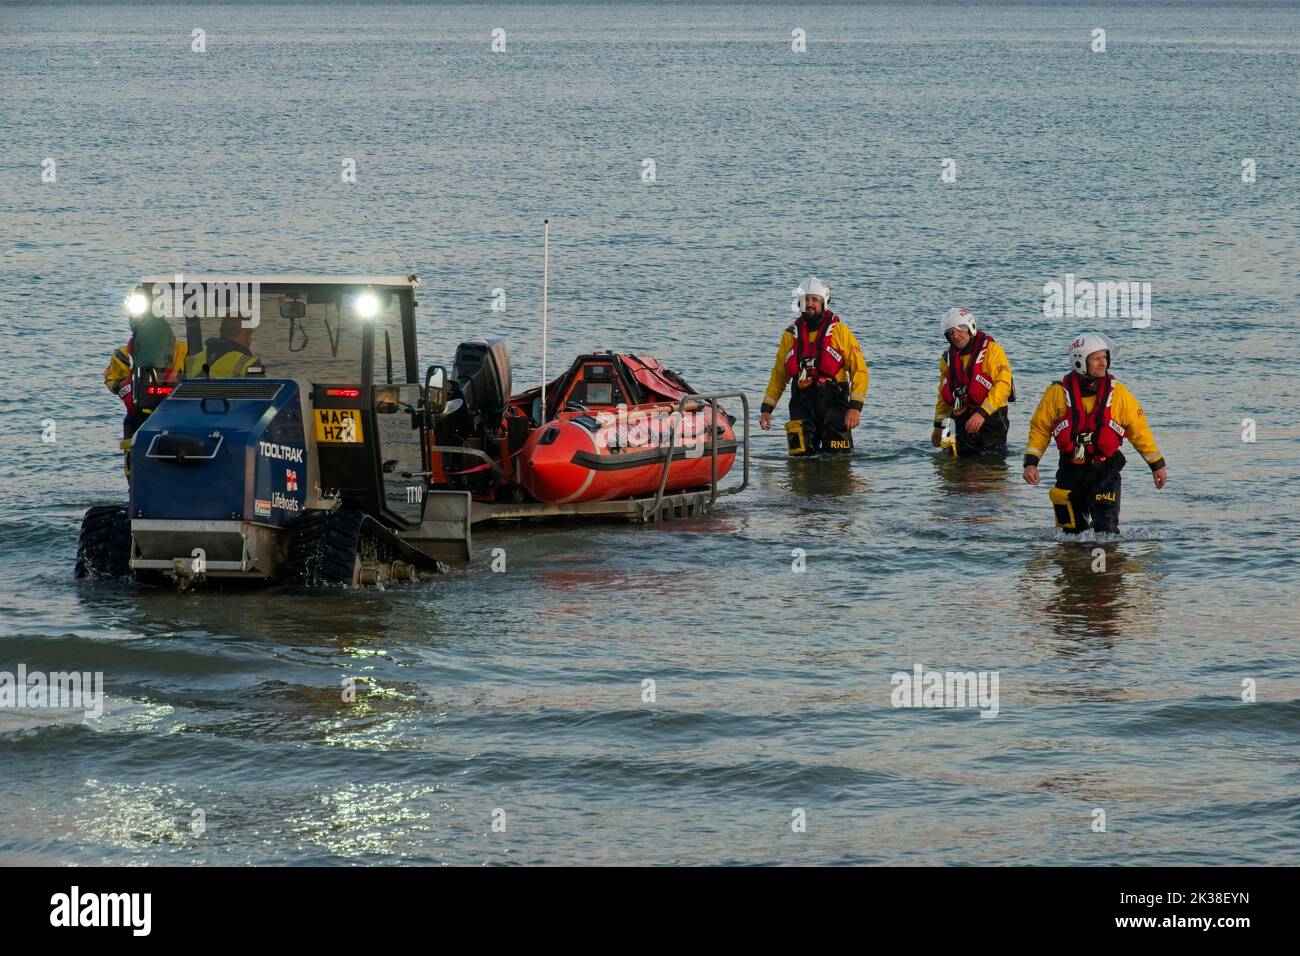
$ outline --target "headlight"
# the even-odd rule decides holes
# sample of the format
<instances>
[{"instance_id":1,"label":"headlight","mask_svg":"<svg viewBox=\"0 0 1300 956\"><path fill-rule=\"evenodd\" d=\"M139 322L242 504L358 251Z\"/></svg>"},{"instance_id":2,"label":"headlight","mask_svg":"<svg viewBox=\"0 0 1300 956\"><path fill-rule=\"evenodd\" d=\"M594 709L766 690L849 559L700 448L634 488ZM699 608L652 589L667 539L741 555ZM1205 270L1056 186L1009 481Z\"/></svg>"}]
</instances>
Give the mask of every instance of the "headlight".
<instances>
[{"instance_id":1,"label":"headlight","mask_svg":"<svg viewBox=\"0 0 1300 956\"><path fill-rule=\"evenodd\" d=\"M371 292L363 292L356 297L355 304L355 310L360 317L368 319L373 317L379 312L379 301L375 294Z\"/></svg>"},{"instance_id":2,"label":"headlight","mask_svg":"<svg viewBox=\"0 0 1300 956\"><path fill-rule=\"evenodd\" d=\"M147 298L143 293L135 292L128 296L125 301L125 307L128 313L133 317L138 317L143 315L147 311L149 303Z\"/></svg>"}]
</instances>

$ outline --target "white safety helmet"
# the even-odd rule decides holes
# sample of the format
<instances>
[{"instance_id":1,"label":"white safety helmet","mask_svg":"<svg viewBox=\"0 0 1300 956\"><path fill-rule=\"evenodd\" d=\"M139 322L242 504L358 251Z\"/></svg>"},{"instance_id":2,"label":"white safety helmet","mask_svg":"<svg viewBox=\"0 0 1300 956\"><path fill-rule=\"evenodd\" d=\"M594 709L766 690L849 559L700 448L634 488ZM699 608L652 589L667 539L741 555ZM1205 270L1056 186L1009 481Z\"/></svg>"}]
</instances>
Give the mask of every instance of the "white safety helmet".
<instances>
[{"instance_id":1,"label":"white safety helmet","mask_svg":"<svg viewBox=\"0 0 1300 956\"><path fill-rule=\"evenodd\" d=\"M941 334L946 338L948 331L958 328L965 328L973 336L977 333L975 316L966 308L952 308L945 313L941 319Z\"/></svg>"},{"instance_id":2,"label":"white safety helmet","mask_svg":"<svg viewBox=\"0 0 1300 956\"><path fill-rule=\"evenodd\" d=\"M1104 334L1092 332L1078 334L1073 340L1069 349L1069 356L1072 369L1081 375L1087 376L1087 360L1089 356L1098 351L1107 351L1107 371L1113 360L1115 350L1113 342Z\"/></svg>"},{"instance_id":3,"label":"white safety helmet","mask_svg":"<svg viewBox=\"0 0 1300 956\"><path fill-rule=\"evenodd\" d=\"M829 302L830 290L826 283L814 276L808 278L801 284L802 296L815 296L821 298L824 308Z\"/></svg>"}]
</instances>

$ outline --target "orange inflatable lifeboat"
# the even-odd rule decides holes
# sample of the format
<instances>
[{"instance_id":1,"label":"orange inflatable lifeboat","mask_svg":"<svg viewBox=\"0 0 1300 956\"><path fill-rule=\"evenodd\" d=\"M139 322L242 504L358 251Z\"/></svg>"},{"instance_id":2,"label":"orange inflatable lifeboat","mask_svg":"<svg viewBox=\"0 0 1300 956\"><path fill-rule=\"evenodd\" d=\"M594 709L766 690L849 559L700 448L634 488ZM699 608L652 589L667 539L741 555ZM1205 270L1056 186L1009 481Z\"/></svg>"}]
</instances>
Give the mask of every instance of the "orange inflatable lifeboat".
<instances>
[{"instance_id":1,"label":"orange inflatable lifeboat","mask_svg":"<svg viewBox=\"0 0 1300 956\"><path fill-rule=\"evenodd\" d=\"M675 404L648 404L590 413L567 413L532 432L520 455L520 479L527 492L540 502L562 504L655 494L663 481L667 490L709 487L713 467L709 433L715 422L708 404L687 402L680 415ZM730 420L720 414L718 424L717 478L725 476L734 463L737 444ZM666 480L663 468L671 456Z\"/></svg>"},{"instance_id":2,"label":"orange inflatable lifeboat","mask_svg":"<svg viewBox=\"0 0 1300 956\"><path fill-rule=\"evenodd\" d=\"M503 342L486 339L466 342L457 351L452 401L436 427L437 440L429 455L434 487L465 488L480 500L568 504L655 495L663 482L665 493L709 488L714 476L713 443L716 437L716 479L721 480L732 468L739 448L732 418L719 405L716 417L708 400L691 400L696 393L684 380L651 357L607 352L582 355L545 389L545 408L540 387L509 398L510 366ZM471 450L461 455L451 450L458 445Z\"/></svg>"},{"instance_id":3,"label":"orange inflatable lifeboat","mask_svg":"<svg viewBox=\"0 0 1300 956\"><path fill-rule=\"evenodd\" d=\"M716 423L708 402L691 402L694 389L651 357L599 353L580 356L566 372L547 387L547 422L531 432L518 457L518 479L532 498L553 505L655 494L664 480L665 491L709 487L712 472L711 431L717 427L717 478L725 476L735 462L737 443L731 419L720 411ZM540 388L518 396L511 403L535 421L540 412ZM663 466L671 460L665 481Z\"/></svg>"}]
</instances>

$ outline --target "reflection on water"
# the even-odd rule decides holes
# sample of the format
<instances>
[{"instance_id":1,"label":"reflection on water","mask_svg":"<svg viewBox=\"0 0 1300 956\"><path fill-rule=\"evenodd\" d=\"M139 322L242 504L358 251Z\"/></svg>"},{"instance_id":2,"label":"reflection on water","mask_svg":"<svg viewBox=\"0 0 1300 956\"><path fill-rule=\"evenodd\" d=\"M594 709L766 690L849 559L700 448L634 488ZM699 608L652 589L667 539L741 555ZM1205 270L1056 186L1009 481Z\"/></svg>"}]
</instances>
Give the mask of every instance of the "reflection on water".
<instances>
[{"instance_id":1,"label":"reflection on water","mask_svg":"<svg viewBox=\"0 0 1300 956\"><path fill-rule=\"evenodd\" d=\"M202 841L196 825L195 806L184 798L182 789L173 783L121 783L90 778L81 782L69 806L60 812L54 831L66 830L68 840L94 839L107 849L124 850L152 847L173 849L192 848Z\"/></svg>"},{"instance_id":2,"label":"reflection on water","mask_svg":"<svg viewBox=\"0 0 1300 956\"><path fill-rule=\"evenodd\" d=\"M936 478L930 498L935 520L946 524L952 522L967 525L1000 525L1016 507L1008 491L1008 466L1005 459L986 457L975 459L955 459L946 454L934 455L932 466Z\"/></svg>"},{"instance_id":3,"label":"reflection on water","mask_svg":"<svg viewBox=\"0 0 1300 956\"><path fill-rule=\"evenodd\" d=\"M956 459L947 454L935 454L933 462L934 472L939 481L938 494L959 497L971 494L987 493L1005 490L1005 484L1009 471L1008 461L1004 458L990 456L968 459Z\"/></svg>"},{"instance_id":4,"label":"reflection on water","mask_svg":"<svg viewBox=\"0 0 1300 956\"><path fill-rule=\"evenodd\" d=\"M1066 656L1077 651L1076 642L1085 641L1088 651L1111 647L1114 639L1151 631L1159 610L1159 597L1152 578L1150 561L1130 554L1117 542L1093 541L1059 543L1028 560L1020 578L1026 598L1041 614L1050 628L1062 641L1055 649Z\"/></svg>"},{"instance_id":5,"label":"reflection on water","mask_svg":"<svg viewBox=\"0 0 1300 956\"><path fill-rule=\"evenodd\" d=\"M440 785L411 786L391 783L353 783L330 792L319 793L309 805L300 807L285 820L286 828L293 837L339 857L394 855L400 858L410 855L410 851L436 840L439 818L453 810L452 804L439 799Z\"/></svg>"},{"instance_id":6,"label":"reflection on water","mask_svg":"<svg viewBox=\"0 0 1300 956\"><path fill-rule=\"evenodd\" d=\"M857 495L865 495L868 489L868 482L864 472L855 470L853 457L848 455L825 455L809 458L787 458L787 487L791 495L803 499L828 498L840 498Z\"/></svg>"},{"instance_id":7,"label":"reflection on water","mask_svg":"<svg viewBox=\"0 0 1300 956\"><path fill-rule=\"evenodd\" d=\"M945 453L932 455L931 467L936 480L928 483L931 488L927 496L933 522L946 529L957 528L968 543L986 532L982 529L1004 524L1010 515L1020 513L1022 521L1030 518L1021 511L1009 492L1009 470L1006 460L994 457L955 459Z\"/></svg>"},{"instance_id":8,"label":"reflection on water","mask_svg":"<svg viewBox=\"0 0 1300 956\"><path fill-rule=\"evenodd\" d=\"M221 635L226 642L269 641L287 648L346 648L371 645L393 627L411 630L412 604L446 586L441 580L359 592L341 588L313 591L278 588L205 588L184 592L113 585L108 587L80 585L77 596L88 617L111 616L122 630L136 638L189 639L199 635ZM420 631L439 632L442 626L436 609L423 602L418 617Z\"/></svg>"}]
</instances>

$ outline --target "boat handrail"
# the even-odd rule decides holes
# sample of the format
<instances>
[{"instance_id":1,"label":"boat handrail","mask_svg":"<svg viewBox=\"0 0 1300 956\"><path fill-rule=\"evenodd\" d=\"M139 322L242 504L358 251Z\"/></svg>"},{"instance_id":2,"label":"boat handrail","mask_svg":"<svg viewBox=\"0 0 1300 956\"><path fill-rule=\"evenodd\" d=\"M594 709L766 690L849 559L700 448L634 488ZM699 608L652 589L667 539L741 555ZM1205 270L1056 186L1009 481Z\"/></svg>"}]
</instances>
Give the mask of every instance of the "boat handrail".
<instances>
[{"instance_id":1,"label":"boat handrail","mask_svg":"<svg viewBox=\"0 0 1300 956\"><path fill-rule=\"evenodd\" d=\"M749 465L750 429L748 396L743 390L685 395L678 401L674 414L680 418L688 402L708 402L711 410L710 421L710 445L711 467L710 496L707 508L711 508L720 494L729 495L738 493L746 488L749 482ZM743 476L740 485L718 491L718 453L718 401L725 398L739 398L742 403L743 429ZM681 427L674 430L674 438L665 457L664 465L655 499L643 512L648 515L656 514L664 498L669 474L673 459L673 450L678 446Z\"/></svg>"}]
</instances>

